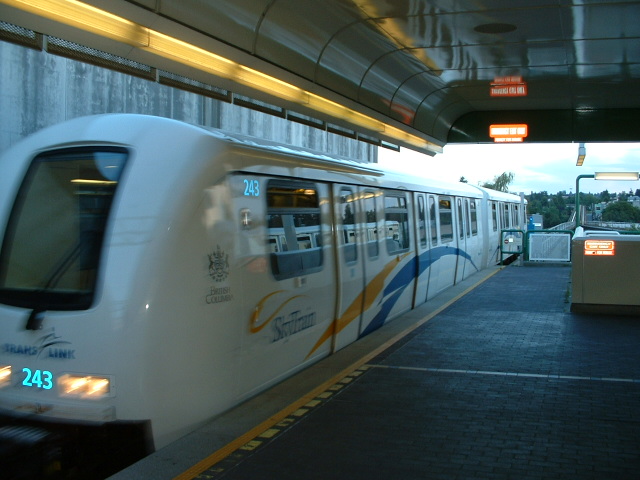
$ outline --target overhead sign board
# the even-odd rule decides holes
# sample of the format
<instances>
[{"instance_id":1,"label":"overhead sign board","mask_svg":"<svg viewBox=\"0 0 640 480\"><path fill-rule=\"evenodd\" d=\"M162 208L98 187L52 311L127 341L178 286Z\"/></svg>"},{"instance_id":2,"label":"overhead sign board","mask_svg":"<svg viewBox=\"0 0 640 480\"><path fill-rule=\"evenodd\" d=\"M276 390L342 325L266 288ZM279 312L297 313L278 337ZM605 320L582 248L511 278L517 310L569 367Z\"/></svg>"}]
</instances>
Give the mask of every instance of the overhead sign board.
<instances>
[{"instance_id":1,"label":"overhead sign board","mask_svg":"<svg viewBox=\"0 0 640 480\"><path fill-rule=\"evenodd\" d=\"M615 255L615 240L598 240L585 240L584 247L584 255L612 256Z\"/></svg>"},{"instance_id":2,"label":"overhead sign board","mask_svg":"<svg viewBox=\"0 0 640 480\"><path fill-rule=\"evenodd\" d=\"M490 97L519 97L528 95L527 85L522 76L516 75L495 77L490 86Z\"/></svg>"},{"instance_id":3,"label":"overhead sign board","mask_svg":"<svg viewBox=\"0 0 640 480\"><path fill-rule=\"evenodd\" d=\"M528 96L527 84L521 84L519 85L492 85L490 88L490 97L511 97Z\"/></svg>"},{"instance_id":4,"label":"overhead sign board","mask_svg":"<svg viewBox=\"0 0 640 480\"><path fill-rule=\"evenodd\" d=\"M490 125L489 132L490 137L494 139L495 142L522 142L524 138L528 135L528 124L493 124L495 125Z\"/></svg>"}]
</instances>

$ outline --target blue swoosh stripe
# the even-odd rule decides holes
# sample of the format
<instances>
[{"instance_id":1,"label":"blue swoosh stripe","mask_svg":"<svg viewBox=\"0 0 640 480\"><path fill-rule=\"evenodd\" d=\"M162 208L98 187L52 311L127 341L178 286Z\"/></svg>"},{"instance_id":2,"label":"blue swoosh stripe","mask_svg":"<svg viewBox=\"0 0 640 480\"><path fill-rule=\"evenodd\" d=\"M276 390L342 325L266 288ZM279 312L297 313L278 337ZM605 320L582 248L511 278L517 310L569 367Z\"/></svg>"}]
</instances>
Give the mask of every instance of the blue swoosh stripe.
<instances>
[{"instance_id":1,"label":"blue swoosh stripe","mask_svg":"<svg viewBox=\"0 0 640 480\"><path fill-rule=\"evenodd\" d=\"M382 304L380 310L361 334L359 338L363 337L376 330L382 326L386 320L390 312L397 302L401 295L414 279L416 268L416 256L397 273L384 290ZM419 275L438 260L448 255L456 255L464 258L470 261L471 265L478 271L479 270L468 253L456 247L437 247L429 251L422 253L419 257Z\"/></svg>"}]
</instances>

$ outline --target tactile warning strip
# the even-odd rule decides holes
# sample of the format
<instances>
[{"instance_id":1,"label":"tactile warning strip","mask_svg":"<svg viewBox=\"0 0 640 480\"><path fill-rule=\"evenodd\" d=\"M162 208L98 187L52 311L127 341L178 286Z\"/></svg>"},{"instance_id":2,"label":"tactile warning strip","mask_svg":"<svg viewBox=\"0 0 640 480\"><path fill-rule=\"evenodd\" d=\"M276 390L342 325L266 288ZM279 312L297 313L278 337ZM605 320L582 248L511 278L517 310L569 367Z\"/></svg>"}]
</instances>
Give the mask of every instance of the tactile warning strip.
<instances>
[{"instance_id":1,"label":"tactile warning strip","mask_svg":"<svg viewBox=\"0 0 640 480\"><path fill-rule=\"evenodd\" d=\"M175 480L199 480L219 478L222 474L240 463L249 456L265 446L279 435L293 426L314 410L332 399L343 391L370 368L367 364L351 372L319 393L309 398L301 405L294 404L279 413L230 444L214 453L209 457L174 479Z\"/></svg>"}]
</instances>

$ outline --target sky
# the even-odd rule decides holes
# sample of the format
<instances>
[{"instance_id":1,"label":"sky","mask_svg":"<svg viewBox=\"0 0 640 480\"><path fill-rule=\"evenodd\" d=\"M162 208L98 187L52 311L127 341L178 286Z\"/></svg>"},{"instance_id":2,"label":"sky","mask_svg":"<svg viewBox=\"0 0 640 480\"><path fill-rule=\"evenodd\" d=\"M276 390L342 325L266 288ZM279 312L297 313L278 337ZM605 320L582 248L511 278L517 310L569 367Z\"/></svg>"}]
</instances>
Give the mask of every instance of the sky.
<instances>
[{"instance_id":1,"label":"sky","mask_svg":"<svg viewBox=\"0 0 640 480\"><path fill-rule=\"evenodd\" d=\"M574 194L577 175L605 172L640 171L640 143L586 143L586 157L582 167L576 166L579 144L575 143L561 144L482 144L446 145L442 153L431 157L403 148L398 152L383 148L379 148L379 164L384 168L410 173L414 176L456 182L463 176L472 184L484 183L505 172L513 172L515 176L509 188L514 193L526 193L546 191L551 195L561 191ZM600 193L606 189L609 193L634 191L640 187L640 181L597 181L590 179L581 179L579 186L581 192Z\"/></svg>"}]
</instances>

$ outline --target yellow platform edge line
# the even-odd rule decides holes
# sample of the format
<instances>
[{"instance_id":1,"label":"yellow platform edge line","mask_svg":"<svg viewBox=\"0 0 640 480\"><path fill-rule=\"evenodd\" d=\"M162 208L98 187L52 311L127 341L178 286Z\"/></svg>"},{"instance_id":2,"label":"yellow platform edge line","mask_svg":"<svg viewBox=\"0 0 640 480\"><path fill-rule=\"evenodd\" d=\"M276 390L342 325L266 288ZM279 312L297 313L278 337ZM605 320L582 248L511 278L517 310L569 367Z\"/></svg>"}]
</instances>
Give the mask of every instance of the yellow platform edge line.
<instances>
[{"instance_id":1,"label":"yellow platform edge line","mask_svg":"<svg viewBox=\"0 0 640 480\"><path fill-rule=\"evenodd\" d=\"M504 267L496 269L484 278L469 287L421 319L353 363L294 402L245 433L175 477L173 480L191 480L224 459L232 453L305 405L327 390L327 389L363 366L372 359L409 334L426 323L445 309L476 288L503 269Z\"/></svg>"}]
</instances>

